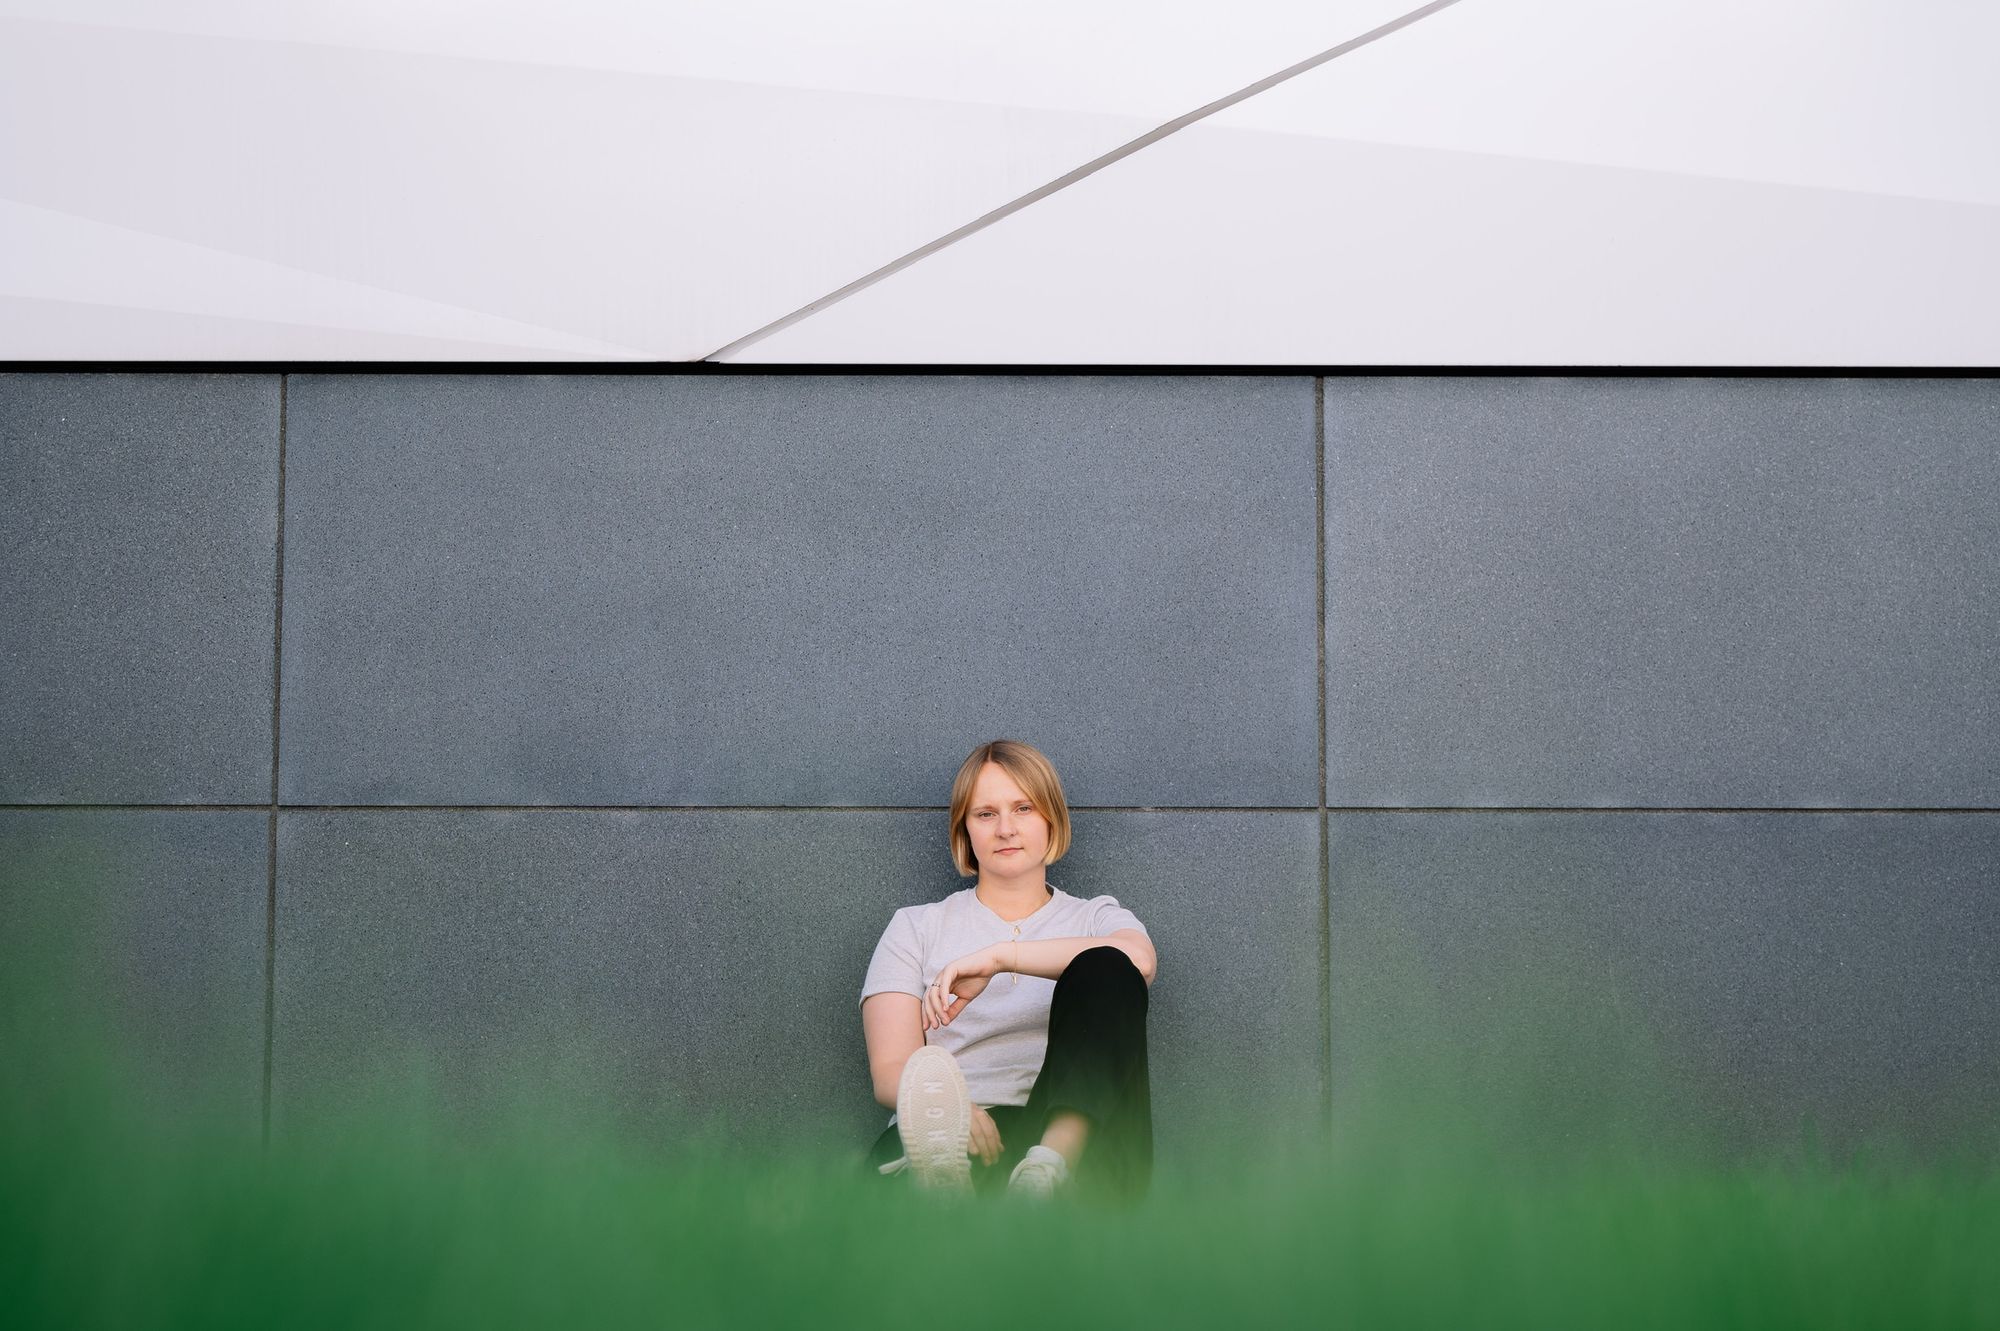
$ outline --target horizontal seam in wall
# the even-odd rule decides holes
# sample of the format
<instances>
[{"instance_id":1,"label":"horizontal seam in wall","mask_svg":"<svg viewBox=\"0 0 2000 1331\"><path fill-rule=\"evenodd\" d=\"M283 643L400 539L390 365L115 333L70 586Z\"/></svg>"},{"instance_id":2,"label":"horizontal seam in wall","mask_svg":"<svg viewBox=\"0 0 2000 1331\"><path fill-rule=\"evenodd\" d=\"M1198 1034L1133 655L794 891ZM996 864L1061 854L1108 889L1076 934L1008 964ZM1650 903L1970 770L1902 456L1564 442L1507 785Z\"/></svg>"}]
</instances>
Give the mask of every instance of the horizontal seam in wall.
<instances>
[{"instance_id":1,"label":"horizontal seam in wall","mask_svg":"<svg viewBox=\"0 0 2000 1331\"><path fill-rule=\"evenodd\" d=\"M1911 807L1853 806L1346 806L1328 805L1324 812L1340 814L1975 814L2000 814L2000 808L1988 806ZM278 812L599 812L658 813L689 812L946 813L946 806L721 805L717 804L678 805L340 804L283 804L275 806ZM0 812L31 811L110 812L270 812L274 806L267 802L252 804L125 804L3 803ZM1279 813L1318 814L1321 806L1069 806L1073 813Z\"/></svg>"}]
</instances>

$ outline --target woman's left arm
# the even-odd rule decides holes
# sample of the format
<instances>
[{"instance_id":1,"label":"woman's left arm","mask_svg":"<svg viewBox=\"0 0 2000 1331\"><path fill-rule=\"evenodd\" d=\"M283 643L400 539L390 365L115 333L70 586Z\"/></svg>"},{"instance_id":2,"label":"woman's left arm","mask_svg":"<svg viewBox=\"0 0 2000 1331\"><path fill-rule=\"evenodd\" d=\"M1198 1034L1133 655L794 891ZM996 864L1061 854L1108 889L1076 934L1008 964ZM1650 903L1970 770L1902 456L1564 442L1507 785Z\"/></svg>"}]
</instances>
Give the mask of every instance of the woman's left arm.
<instances>
[{"instance_id":1,"label":"woman's left arm","mask_svg":"<svg viewBox=\"0 0 2000 1331\"><path fill-rule=\"evenodd\" d=\"M1156 957L1152 944L1141 930L1127 928L1103 936L1001 942L950 962L940 971L924 997L922 1010L923 1028L927 1031L948 1022L996 976L1008 972L1058 979L1077 954L1098 946L1114 946L1127 953L1149 988L1156 972ZM977 980L964 995L955 992L960 981Z\"/></svg>"},{"instance_id":2,"label":"woman's left arm","mask_svg":"<svg viewBox=\"0 0 2000 1331\"><path fill-rule=\"evenodd\" d=\"M1077 954L1094 947L1107 945L1116 946L1128 954L1149 986L1153 982L1157 966L1156 954L1150 940L1141 930L1127 928L1099 937L1078 937L997 943L982 953L987 967L982 973L988 977L1010 972L1052 979L1058 978Z\"/></svg>"}]
</instances>

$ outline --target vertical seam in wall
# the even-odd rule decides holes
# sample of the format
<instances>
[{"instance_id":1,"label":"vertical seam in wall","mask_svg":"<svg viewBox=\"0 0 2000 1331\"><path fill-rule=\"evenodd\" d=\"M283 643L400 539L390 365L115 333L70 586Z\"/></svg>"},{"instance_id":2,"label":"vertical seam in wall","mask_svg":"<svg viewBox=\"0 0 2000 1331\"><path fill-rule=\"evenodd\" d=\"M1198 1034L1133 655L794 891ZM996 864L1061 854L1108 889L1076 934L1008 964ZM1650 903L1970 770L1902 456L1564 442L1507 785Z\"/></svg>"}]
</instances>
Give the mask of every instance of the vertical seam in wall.
<instances>
[{"instance_id":1,"label":"vertical seam in wall","mask_svg":"<svg viewBox=\"0 0 2000 1331\"><path fill-rule=\"evenodd\" d=\"M1316 596L1316 654L1318 753L1318 780L1317 801L1319 865L1319 977L1320 1037L1319 1041L1320 1093L1323 1132L1330 1135L1333 1128L1333 1087L1330 892L1329 818L1327 804L1326 519L1325 422L1325 377L1314 377Z\"/></svg>"},{"instance_id":2,"label":"vertical seam in wall","mask_svg":"<svg viewBox=\"0 0 2000 1331\"><path fill-rule=\"evenodd\" d=\"M267 1148L270 1140L274 1031L274 1012L280 740L279 729L281 691L286 446L288 375L281 374L278 436L277 535L275 554L271 782L267 822L267 876L263 1027L263 1054L260 1102L261 1140Z\"/></svg>"}]
</instances>

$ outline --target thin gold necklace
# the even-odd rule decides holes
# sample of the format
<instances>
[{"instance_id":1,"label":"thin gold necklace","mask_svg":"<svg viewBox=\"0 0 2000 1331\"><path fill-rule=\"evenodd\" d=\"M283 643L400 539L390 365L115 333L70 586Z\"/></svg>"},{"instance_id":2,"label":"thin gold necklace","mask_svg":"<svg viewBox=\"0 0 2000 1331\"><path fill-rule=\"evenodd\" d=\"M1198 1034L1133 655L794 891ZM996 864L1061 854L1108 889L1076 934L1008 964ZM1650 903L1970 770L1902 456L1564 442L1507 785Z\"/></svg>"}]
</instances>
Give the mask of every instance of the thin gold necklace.
<instances>
[{"instance_id":1,"label":"thin gold necklace","mask_svg":"<svg viewBox=\"0 0 2000 1331\"><path fill-rule=\"evenodd\" d=\"M1015 944L1015 961L1014 968L1010 970L1011 979L1010 988L1018 987L1020 975L1018 968L1020 933L1021 921L1011 921L1012 940ZM1047 905L1047 900L1053 900L1054 889L1044 884L1049 895L1043 904Z\"/></svg>"}]
</instances>

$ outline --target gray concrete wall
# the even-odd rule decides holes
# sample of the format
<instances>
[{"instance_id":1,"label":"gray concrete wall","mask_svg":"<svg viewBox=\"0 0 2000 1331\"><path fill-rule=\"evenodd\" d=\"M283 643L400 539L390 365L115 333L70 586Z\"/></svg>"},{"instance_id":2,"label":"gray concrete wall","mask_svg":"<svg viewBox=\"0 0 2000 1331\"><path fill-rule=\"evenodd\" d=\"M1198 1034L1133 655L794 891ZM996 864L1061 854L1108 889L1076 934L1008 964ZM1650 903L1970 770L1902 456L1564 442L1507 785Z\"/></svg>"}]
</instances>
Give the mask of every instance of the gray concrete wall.
<instances>
[{"instance_id":1,"label":"gray concrete wall","mask_svg":"<svg viewBox=\"0 0 2000 1331\"><path fill-rule=\"evenodd\" d=\"M1387 1095L1495 1109L1525 1135L1560 1142L1620 1116L1744 1146L1886 1133L1944 1144L1979 1126L2000 1086L2000 759L1999 385L1990 379L383 374L0 375L8 687L0 705L1 905L18 913L57 890L127 905L90 960L153 1024L152 1045L217 1068L280 1133L355 1100L376 1072L418 1061L453 1103L483 1104L502 1067L597 1094L622 1115L752 1114L859 1146L885 1118L869 1097L856 994L870 948L892 908L955 891L940 807L962 754L996 734L1031 739L1057 761L1079 813L1076 848L1051 876L1075 894L1113 893L1149 922L1161 951L1151 1046L1163 1162L1191 1154L1211 1115L1273 1129L1347 1121Z\"/></svg>"}]
</instances>

